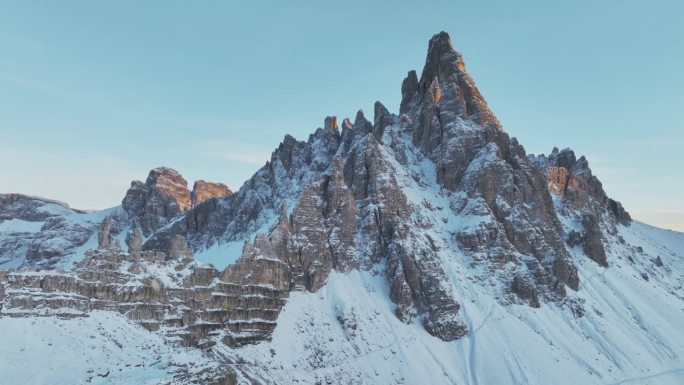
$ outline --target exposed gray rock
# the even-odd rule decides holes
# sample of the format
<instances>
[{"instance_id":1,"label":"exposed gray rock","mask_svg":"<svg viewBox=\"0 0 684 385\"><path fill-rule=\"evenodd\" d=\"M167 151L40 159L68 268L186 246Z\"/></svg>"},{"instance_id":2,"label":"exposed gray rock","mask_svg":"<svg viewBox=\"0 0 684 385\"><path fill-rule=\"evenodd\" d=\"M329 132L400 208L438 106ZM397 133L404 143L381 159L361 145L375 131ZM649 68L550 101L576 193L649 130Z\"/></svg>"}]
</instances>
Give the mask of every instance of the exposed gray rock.
<instances>
[{"instance_id":1,"label":"exposed gray rock","mask_svg":"<svg viewBox=\"0 0 684 385\"><path fill-rule=\"evenodd\" d=\"M128 253L135 258L139 258L142 248L142 235L139 229L136 226L127 236L126 242L128 247Z\"/></svg>"},{"instance_id":2,"label":"exposed gray rock","mask_svg":"<svg viewBox=\"0 0 684 385\"><path fill-rule=\"evenodd\" d=\"M577 159L573 151L569 149L559 150L555 147L549 155L529 155L530 161L541 171L547 175L549 186L551 192L564 198L564 204L570 205L573 209L594 214L598 214L607 211L611 214L617 223L627 226L631 223L631 218L619 202L609 198L605 192L601 183L593 174L589 166L587 159L583 156Z\"/></svg>"},{"instance_id":3,"label":"exposed gray rock","mask_svg":"<svg viewBox=\"0 0 684 385\"><path fill-rule=\"evenodd\" d=\"M199 265L186 255L173 256L158 252L142 252L138 259L112 248L88 252L78 268L70 272L45 272L41 274L19 271L0 274L0 309L3 313L14 317L27 316L56 316L66 318L86 316L92 310L118 311L152 331L159 330L161 326L167 326L168 337L179 340L185 345L206 348L217 342L210 337L224 338L234 346L246 343L251 343L267 338L275 326L275 320L283 303L281 291L260 286L231 284L217 281L218 270ZM166 274L165 282L148 273Z\"/></svg>"},{"instance_id":4,"label":"exposed gray rock","mask_svg":"<svg viewBox=\"0 0 684 385\"><path fill-rule=\"evenodd\" d=\"M601 266L609 266L606 257L606 253L603 244L604 244L604 240L600 226L599 218L595 215L586 215L583 220L584 232L583 250L589 257Z\"/></svg>"},{"instance_id":5,"label":"exposed gray rock","mask_svg":"<svg viewBox=\"0 0 684 385\"><path fill-rule=\"evenodd\" d=\"M402 98L400 108L400 114L403 114L409 112L411 102L416 98L419 91L419 85L416 71L411 69L408 73L402 84L401 92L402 94Z\"/></svg>"},{"instance_id":6,"label":"exposed gray rock","mask_svg":"<svg viewBox=\"0 0 684 385\"><path fill-rule=\"evenodd\" d=\"M98 234L98 248L104 249L109 248L118 248L120 247L116 241L112 239L113 221L113 216L107 216L103 221L100 227Z\"/></svg>"},{"instance_id":7,"label":"exposed gray rock","mask_svg":"<svg viewBox=\"0 0 684 385\"><path fill-rule=\"evenodd\" d=\"M539 308L540 304L539 297L536 289L531 282L520 275L516 275L512 282L512 291L516 294L522 299L527 300L531 307Z\"/></svg>"},{"instance_id":8,"label":"exposed gray rock","mask_svg":"<svg viewBox=\"0 0 684 385\"><path fill-rule=\"evenodd\" d=\"M382 142L384 131L387 126L392 124L396 122L397 120L396 116L392 115L382 103L376 100L374 107L374 115L373 134L378 142Z\"/></svg>"},{"instance_id":9,"label":"exposed gray rock","mask_svg":"<svg viewBox=\"0 0 684 385\"><path fill-rule=\"evenodd\" d=\"M139 227L145 236L149 236L155 231L168 223L171 219L188 210L191 205L190 192L187 187L187 181L175 170L163 166L150 171L146 182L133 181L122 202L122 207Z\"/></svg>"}]
</instances>

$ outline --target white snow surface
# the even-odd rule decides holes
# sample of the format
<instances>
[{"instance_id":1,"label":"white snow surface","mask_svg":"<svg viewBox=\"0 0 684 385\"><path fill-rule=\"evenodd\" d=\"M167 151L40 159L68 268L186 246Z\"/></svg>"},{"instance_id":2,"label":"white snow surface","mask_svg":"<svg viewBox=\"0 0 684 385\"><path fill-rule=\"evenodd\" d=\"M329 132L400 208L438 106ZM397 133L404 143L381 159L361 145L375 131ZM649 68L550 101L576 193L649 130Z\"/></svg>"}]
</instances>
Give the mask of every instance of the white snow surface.
<instances>
[{"instance_id":1,"label":"white snow surface","mask_svg":"<svg viewBox=\"0 0 684 385\"><path fill-rule=\"evenodd\" d=\"M219 270L223 270L228 266L232 264L240 258L245 241L239 240L219 244L215 244L209 247L194 253L194 258L203 263L212 265Z\"/></svg>"},{"instance_id":2,"label":"white snow surface","mask_svg":"<svg viewBox=\"0 0 684 385\"><path fill-rule=\"evenodd\" d=\"M554 304L544 304L539 310L522 305L502 306L483 289L462 279L458 289L470 331L466 337L453 342L444 342L428 334L419 323L404 325L394 314L394 306L388 299L388 288L380 265L373 271L356 271L346 274L333 272L324 287L316 293L293 293L280 316L272 341L236 350L224 348L223 354L248 360L252 374L265 373L279 384L304 383L403 384L684 384L684 333L684 303L681 298L681 276L671 283L679 287L680 293L670 293L657 282L644 280L631 265L617 264L605 270L584 256L578 267L582 281L581 290L570 297L584 302L586 312L581 318ZM661 230L636 222L629 228L621 228L621 233L631 235L637 245L650 245L658 252L683 249L684 234ZM684 260L680 252L670 254L664 264L679 267ZM658 279L676 278L665 273Z\"/></svg>"},{"instance_id":3,"label":"white snow surface","mask_svg":"<svg viewBox=\"0 0 684 385\"><path fill-rule=\"evenodd\" d=\"M10 385L66 385L87 384L114 385L174 383L171 377L182 368L190 368L195 371L211 370L216 363L206 359L199 350L181 348L168 344L159 334L151 333L115 312L94 311L88 317L65 320L52 317L18 318L0 316L0 383Z\"/></svg>"},{"instance_id":4,"label":"white snow surface","mask_svg":"<svg viewBox=\"0 0 684 385\"><path fill-rule=\"evenodd\" d=\"M0 234L7 233L7 234L18 233L34 233L39 232L44 222L42 221L27 221L15 218L1 222L0 223Z\"/></svg>"}]
</instances>

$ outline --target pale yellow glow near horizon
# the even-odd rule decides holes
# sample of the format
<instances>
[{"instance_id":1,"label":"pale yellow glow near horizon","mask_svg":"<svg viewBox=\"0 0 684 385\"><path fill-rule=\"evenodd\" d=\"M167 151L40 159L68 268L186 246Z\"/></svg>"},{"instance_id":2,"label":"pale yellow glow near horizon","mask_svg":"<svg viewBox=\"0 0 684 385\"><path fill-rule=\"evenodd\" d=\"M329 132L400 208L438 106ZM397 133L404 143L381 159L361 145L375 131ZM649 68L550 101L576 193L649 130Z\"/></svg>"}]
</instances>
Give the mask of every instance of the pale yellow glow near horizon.
<instances>
[{"instance_id":1,"label":"pale yellow glow near horizon","mask_svg":"<svg viewBox=\"0 0 684 385\"><path fill-rule=\"evenodd\" d=\"M630 213L633 219L661 228L680 232L684 232L684 211L635 211Z\"/></svg>"}]
</instances>

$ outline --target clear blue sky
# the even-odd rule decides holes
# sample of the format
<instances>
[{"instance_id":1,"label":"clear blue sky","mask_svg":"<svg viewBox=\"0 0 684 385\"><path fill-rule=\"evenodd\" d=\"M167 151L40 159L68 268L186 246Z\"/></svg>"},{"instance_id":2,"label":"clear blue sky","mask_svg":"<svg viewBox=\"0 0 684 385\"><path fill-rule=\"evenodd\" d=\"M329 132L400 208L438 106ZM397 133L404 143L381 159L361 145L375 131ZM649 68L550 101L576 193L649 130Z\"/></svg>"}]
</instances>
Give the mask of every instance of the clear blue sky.
<instances>
[{"instance_id":1,"label":"clear blue sky","mask_svg":"<svg viewBox=\"0 0 684 385\"><path fill-rule=\"evenodd\" d=\"M443 1L427 2L223 1L17 1L0 2L0 192L23 192L63 200L78 208L104 208L119 204L131 179L144 179L149 169L161 165L177 168L189 181L201 178L225 182L235 189L265 162L286 132L304 140L328 115L351 116L361 107L371 116L373 101L380 100L396 113L400 99L400 84L408 69L421 70L430 36L442 29L450 33L455 47L464 54L467 67L509 134L518 137L530 153L549 152L553 146L570 147L587 157L609 193L637 217L659 225L684 230L684 179L680 168L684 163L684 124L681 112L684 104L684 4L681 0L627 1Z\"/></svg>"}]
</instances>

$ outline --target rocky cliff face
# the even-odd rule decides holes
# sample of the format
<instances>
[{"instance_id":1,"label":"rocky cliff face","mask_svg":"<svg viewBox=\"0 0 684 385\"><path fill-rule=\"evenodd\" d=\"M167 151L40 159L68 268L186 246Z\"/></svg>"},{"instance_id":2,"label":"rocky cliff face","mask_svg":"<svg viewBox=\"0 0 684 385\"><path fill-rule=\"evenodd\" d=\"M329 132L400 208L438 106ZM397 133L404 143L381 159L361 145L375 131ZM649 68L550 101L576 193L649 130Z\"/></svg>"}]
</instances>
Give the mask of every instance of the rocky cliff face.
<instances>
[{"instance_id":1,"label":"rocky cliff face","mask_svg":"<svg viewBox=\"0 0 684 385\"><path fill-rule=\"evenodd\" d=\"M559 150L555 147L549 155L529 156L530 161L541 171L547 175L549 190L554 194L564 197L566 202L572 205L574 209L598 212L606 209L618 223L628 226L632 219L619 202L609 198L603 189L601 182L592 173L587 160L584 156L577 159L573 151L569 149Z\"/></svg>"},{"instance_id":2,"label":"rocky cliff face","mask_svg":"<svg viewBox=\"0 0 684 385\"><path fill-rule=\"evenodd\" d=\"M150 171L146 182L133 181L122 202L122 209L129 214L140 228L145 236L149 236L156 230L168 223L171 219L187 211L191 206L190 192L187 187L187 181L176 171L169 168L161 167Z\"/></svg>"},{"instance_id":3,"label":"rocky cliff face","mask_svg":"<svg viewBox=\"0 0 684 385\"><path fill-rule=\"evenodd\" d=\"M203 180L199 180L194 183L193 189L191 193L191 201L192 207L195 207L201 203L209 199L217 197L226 197L232 194L232 191L225 184L219 183L207 182Z\"/></svg>"}]
</instances>

